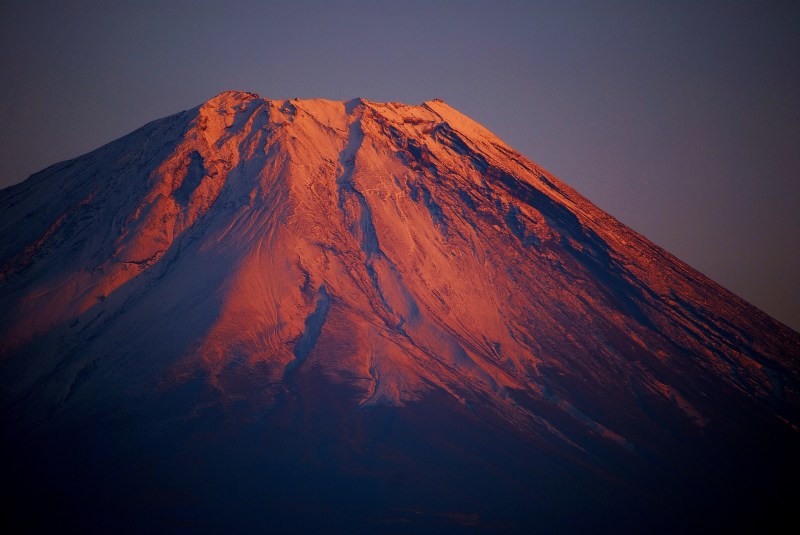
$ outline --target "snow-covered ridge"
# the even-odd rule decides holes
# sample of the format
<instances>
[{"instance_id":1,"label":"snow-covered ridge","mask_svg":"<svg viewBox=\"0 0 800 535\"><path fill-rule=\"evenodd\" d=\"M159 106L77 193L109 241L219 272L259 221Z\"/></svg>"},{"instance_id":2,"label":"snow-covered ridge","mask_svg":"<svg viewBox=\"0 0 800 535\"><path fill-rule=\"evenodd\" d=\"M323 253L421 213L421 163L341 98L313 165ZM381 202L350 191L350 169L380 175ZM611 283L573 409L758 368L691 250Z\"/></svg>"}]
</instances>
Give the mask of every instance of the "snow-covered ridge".
<instances>
[{"instance_id":1,"label":"snow-covered ridge","mask_svg":"<svg viewBox=\"0 0 800 535\"><path fill-rule=\"evenodd\" d=\"M0 306L9 320L1 328L3 361L29 359L5 393L11 400L28 396L46 376L52 390L41 391L42 405L71 407L79 392L104 392L108 375L86 371L120 369L167 389L201 375L221 400L249 396L258 384L256 404L269 404L293 373L317 373L354 388L362 405L407 403L439 390L466 405L477 396L522 429L548 429L555 443L576 443L514 399L521 394L560 411L586 431L624 445L626 422L613 410L591 410L567 399L563 385L583 389L589 380L602 396L635 406L642 392L663 400L692 428L714 419L714 405L676 380L686 361L725 388L739 389L765 403L779 394L788 401L777 410L793 425L796 396L798 337L593 206L566 185L503 143L492 133L437 98L416 106L363 100L269 100L252 93L229 90L192 109L151 124L93 153L51 168L0 194L4 239L0 254ZM123 375L114 375L121 397L126 396ZM635 372L638 392L626 386ZM63 365L63 351L75 356Z\"/></svg>"},{"instance_id":2,"label":"snow-covered ridge","mask_svg":"<svg viewBox=\"0 0 800 535\"><path fill-rule=\"evenodd\" d=\"M567 518L591 532L598 518L620 532L640 532L654 510L680 533L697 527L684 516L708 505L713 525L751 508L754 501L792 503L771 498L796 481L800 426L800 337L609 216L475 122L439 100L413 105L352 100L269 100L246 92L225 92L192 109L154 122L87 155L55 165L0 193L0 429L18 453L8 459L31 458L13 481L48 489L45 500L65 495L91 518L132 511L131 531L205 530L250 532L276 525L295 531L326 511L352 513L336 525L385 531L401 524L426 530L453 526L525 532ZM219 518L225 502L235 514Z\"/></svg>"}]
</instances>

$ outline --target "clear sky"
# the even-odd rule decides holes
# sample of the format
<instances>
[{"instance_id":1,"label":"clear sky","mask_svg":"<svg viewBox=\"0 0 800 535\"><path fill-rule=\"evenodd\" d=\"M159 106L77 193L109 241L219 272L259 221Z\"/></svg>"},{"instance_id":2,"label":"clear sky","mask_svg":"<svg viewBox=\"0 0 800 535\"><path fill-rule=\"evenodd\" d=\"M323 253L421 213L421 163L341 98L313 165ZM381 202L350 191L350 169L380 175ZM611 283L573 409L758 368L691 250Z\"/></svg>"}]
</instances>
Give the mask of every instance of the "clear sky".
<instances>
[{"instance_id":1,"label":"clear sky","mask_svg":"<svg viewBox=\"0 0 800 535\"><path fill-rule=\"evenodd\" d=\"M0 187L8 186L57 161L78 156L127 133L149 121L191 107L226 89L252 90L268 98L349 98L416 103L438 97L480 122L525 155L545 167L607 211L706 274L794 328L800 331L800 2L675 1L419 2L242 2L228 1L44 2L3 0L0 4Z\"/></svg>"}]
</instances>

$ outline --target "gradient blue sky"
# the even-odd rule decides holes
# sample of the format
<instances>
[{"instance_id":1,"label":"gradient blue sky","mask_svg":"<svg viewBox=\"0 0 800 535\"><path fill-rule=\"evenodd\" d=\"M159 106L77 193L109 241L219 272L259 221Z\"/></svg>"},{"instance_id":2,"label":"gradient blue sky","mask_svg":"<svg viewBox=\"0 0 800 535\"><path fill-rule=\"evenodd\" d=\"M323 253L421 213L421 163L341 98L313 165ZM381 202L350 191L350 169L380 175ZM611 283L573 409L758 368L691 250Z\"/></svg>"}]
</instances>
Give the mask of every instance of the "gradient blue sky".
<instances>
[{"instance_id":1,"label":"gradient blue sky","mask_svg":"<svg viewBox=\"0 0 800 535\"><path fill-rule=\"evenodd\" d=\"M10 185L55 162L83 154L150 121L193 106L228 88L255 91L268 98L352 98L413 103L439 97L489 128L514 147L564 180L604 209L703 272L796 329L800 329L800 2L673 1L435 2L19 2L4 0L0 6L0 120L0 188Z\"/></svg>"}]
</instances>

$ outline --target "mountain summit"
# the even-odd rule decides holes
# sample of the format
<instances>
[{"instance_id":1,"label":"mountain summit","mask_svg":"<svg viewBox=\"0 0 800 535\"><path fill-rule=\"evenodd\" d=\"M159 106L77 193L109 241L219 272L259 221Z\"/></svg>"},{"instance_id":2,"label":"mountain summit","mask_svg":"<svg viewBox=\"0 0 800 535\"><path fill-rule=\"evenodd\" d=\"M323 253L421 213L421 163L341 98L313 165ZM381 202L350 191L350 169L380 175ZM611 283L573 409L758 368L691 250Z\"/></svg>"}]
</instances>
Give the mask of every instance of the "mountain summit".
<instances>
[{"instance_id":1,"label":"mountain summit","mask_svg":"<svg viewBox=\"0 0 800 535\"><path fill-rule=\"evenodd\" d=\"M615 220L482 127L438 99L418 106L365 101L272 100L230 90L190 110L151 123L85 156L55 165L0 193L0 412L18 509L34 503L90 530L338 530L439 531L443 529L649 531L756 525L767 515L788 517L800 466L800 336Z\"/></svg>"}]
</instances>

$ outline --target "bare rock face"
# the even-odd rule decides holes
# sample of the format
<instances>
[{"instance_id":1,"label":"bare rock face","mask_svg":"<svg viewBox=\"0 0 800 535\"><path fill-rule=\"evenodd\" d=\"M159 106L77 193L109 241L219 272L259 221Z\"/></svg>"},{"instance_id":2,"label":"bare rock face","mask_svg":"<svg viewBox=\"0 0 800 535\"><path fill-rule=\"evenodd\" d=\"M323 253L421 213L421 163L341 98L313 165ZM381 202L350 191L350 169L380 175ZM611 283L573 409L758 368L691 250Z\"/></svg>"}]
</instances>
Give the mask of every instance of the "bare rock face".
<instances>
[{"instance_id":1,"label":"bare rock face","mask_svg":"<svg viewBox=\"0 0 800 535\"><path fill-rule=\"evenodd\" d=\"M762 525L769 517L789 519L800 467L800 336L613 219L489 132L438 99L418 106L351 100L268 100L251 93L227 92L191 110L154 122L85 156L51 167L0 193L0 411L18 512L32 504L43 510L42 523L61 517L90 530L377 530L381 531L502 530L686 531Z\"/></svg>"}]
</instances>

